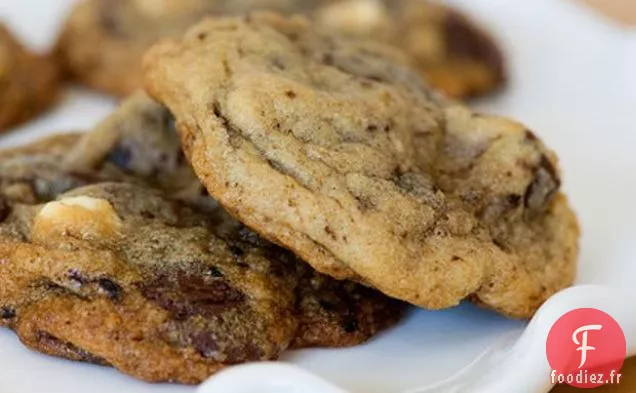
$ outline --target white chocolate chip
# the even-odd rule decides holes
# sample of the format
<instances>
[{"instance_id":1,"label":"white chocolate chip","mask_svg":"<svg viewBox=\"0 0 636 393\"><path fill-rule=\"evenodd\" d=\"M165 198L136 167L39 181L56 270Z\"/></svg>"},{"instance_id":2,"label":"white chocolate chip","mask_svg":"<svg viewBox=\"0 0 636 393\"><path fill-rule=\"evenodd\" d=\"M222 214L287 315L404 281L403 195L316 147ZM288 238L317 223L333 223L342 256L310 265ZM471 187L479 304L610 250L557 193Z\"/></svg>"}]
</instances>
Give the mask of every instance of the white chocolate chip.
<instances>
[{"instance_id":1,"label":"white chocolate chip","mask_svg":"<svg viewBox=\"0 0 636 393\"><path fill-rule=\"evenodd\" d=\"M141 14L149 18L160 19L168 17L176 17L188 10L194 10L199 8L203 8L200 0L135 0L134 5Z\"/></svg>"},{"instance_id":2,"label":"white chocolate chip","mask_svg":"<svg viewBox=\"0 0 636 393\"><path fill-rule=\"evenodd\" d=\"M325 7L318 15L319 24L327 29L331 29L352 34L364 34L376 30L384 25L387 21L387 13L383 4L377 0L348 0Z\"/></svg>"},{"instance_id":3,"label":"white chocolate chip","mask_svg":"<svg viewBox=\"0 0 636 393\"><path fill-rule=\"evenodd\" d=\"M34 241L43 241L62 236L69 236L89 240L108 241L118 237L121 220L109 202L103 199L82 196L66 198L45 204L35 218L32 231L32 237Z\"/></svg>"}]
</instances>

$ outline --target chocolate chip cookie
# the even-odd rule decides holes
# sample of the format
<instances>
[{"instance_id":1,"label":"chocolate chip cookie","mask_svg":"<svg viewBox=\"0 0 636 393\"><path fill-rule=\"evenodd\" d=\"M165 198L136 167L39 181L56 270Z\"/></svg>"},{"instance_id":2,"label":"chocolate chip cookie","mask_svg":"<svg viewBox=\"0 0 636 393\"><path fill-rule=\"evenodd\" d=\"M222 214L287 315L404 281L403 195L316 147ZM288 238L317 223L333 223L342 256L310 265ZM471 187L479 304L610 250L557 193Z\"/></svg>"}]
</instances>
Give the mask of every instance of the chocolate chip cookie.
<instances>
[{"instance_id":1,"label":"chocolate chip cookie","mask_svg":"<svg viewBox=\"0 0 636 393\"><path fill-rule=\"evenodd\" d=\"M467 98L486 94L504 85L506 81L505 59L495 40L481 27L457 10L432 1L406 0L344 0L331 3L317 10L315 14L315 23L323 29L332 32L336 31L343 35L370 39L398 47L407 54L413 65L430 84L453 98Z\"/></svg>"},{"instance_id":2,"label":"chocolate chip cookie","mask_svg":"<svg viewBox=\"0 0 636 393\"><path fill-rule=\"evenodd\" d=\"M451 307L469 297L508 316L529 317L548 296L572 283L578 249L577 220L559 191L560 180L555 157L536 137L517 124L504 119L481 115L446 101L427 86L413 70L385 55L389 49L318 31L304 18L287 19L271 14L255 14L245 18L220 18L203 21L178 40L168 41L153 48L145 58L145 78L148 91L174 113L187 157L211 195L239 220L273 242L285 246L319 271L339 279L352 279L419 306L432 309Z\"/></svg>"},{"instance_id":3,"label":"chocolate chip cookie","mask_svg":"<svg viewBox=\"0 0 636 393\"><path fill-rule=\"evenodd\" d=\"M129 184L106 183L74 190L45 205L31 207L17 206L4 223L11 226L18 221L26 227L23 236L29 241L1 244L3 282L0 294L9 325L26 345L57 356L69 352L81 360L110 365L126 373L148 381L200 382L226 365L276 358L289 345L297 329L297 321L294 315L294 274L284 262L242 243L226 241L214 235L210 220L162 198L160 194Z\"/></svg>"},{"instance_id":4,"label":"chocolate chip cookie","mask_svg":"<svg viewBox=\"0 0 636 393\"><path fill-rule=\"evenodd\" d=\"M503 57L493 39L457 10L421 0L226 0L164 0L160 1L138 0L84 0L74 9L59 40L58 53L67 70L89 86L118 95L126 95L141 86L140 62L143 54L153 43L162 38L180 36L186 29L205 15L241 14L256 9L272 10L285 14L301 13L312 16L321 27L332 32L389 43L405 51L415 67L427 77L432 85L455 97L462 98L487 93L503 84L505 77Z\"/></svg>"},{"instance_id":5,"label":"chocolate chip cookie","mask_svg":"<svg viewBox=\"0 0 636 393\"><path fill-rule=\"evenodd\" d=\"M182 171L166 164L165 154L180 148L168 148L171 138L169 128L163 129L149 117L164 118L168 111L144 97L134 98L94 131L103 137L108 124L114 125L115 143L107 142L112 151L104 153L86 152L94 165L75 172L68 163L82 161L77 158L62 162L69 150L96 148L92 134L55 137L23 148L1 153L0 176L0 257L4 262L0 268L0 324L14 329L25 344L41 352L70 359L112 366L137 378L153 381L199 382L226 365L275 358L286 348L339 347L359 344L399 321L406 307L402 303L354 283L336 281L314 271L285 250L268 243L230 217L208 197L175 199L175 189L152 188L157 178L153 168L161 168L169 175ZM133 144L142 133L158 144ZM131 122L117 123L125 113ZM131 134L119 132L119 125L128 131L137 130ZM162 145L163 153L150 153Z\"/></svg>"},{"instance_id":6,"label":"chocolate chip cookie","mask_svg":"<svg viewBox=\"0 0 636 393\"><path fill-rule=\"evenodd\" d=\"M0 132L8 130L12 126L26 121L36 116L51 106L57 96L58 89L59 73L56 65L49 57L33 54L21 45L12 35L6 27L0 24Z\"/></svg>"},{"instance_id":7,"label":"chocolate chip cookie","mask_svg":"<svg viewBox=\"0 0 636 393\"><path fill-rule=\"evenodd\" d=\"M302 10L304 6L311 7L313 0L164 0L159 1L147 0L84 0L74 8L59 39L57 53L65 69L81 81L94 88L117 95L124 96L141 87L141 59L145 51L159 39L172 36L179 36L192 24L206 14L241 13L251 9Z\"/></svg>"}]
</instances>

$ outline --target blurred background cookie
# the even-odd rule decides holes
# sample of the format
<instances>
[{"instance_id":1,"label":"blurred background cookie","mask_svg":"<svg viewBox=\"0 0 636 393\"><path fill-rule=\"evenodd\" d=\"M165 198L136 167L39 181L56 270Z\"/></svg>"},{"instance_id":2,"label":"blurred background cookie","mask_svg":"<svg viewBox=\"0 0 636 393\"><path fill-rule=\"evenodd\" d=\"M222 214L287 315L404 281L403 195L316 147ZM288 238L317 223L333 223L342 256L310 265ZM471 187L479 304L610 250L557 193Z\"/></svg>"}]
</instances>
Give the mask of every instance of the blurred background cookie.
<instances>
[{"instance_id":1,"label":"blurred background cookie","mask_svg":"<svg viewBox=\"0 0 636 393\"><path fill-rule=\"evenodd\" d=\"M336 1L318 10L316 14L317 23L332 32L369 38L398 47L410 57L414 66L428 81L434 87L454 98L466 98L486 94L502 86L506 80L505 59L494 39L481 27L457 10L431 1L405 0L345 0Z\"/></svg>"},{"instance_id":2,"label":"blurred background cookie","mask_svg":"<svg viewBox=\"0 0 636 393\"><path fill-rule=\"evenodd\" d=\"M143 53L160 38L180 36L190 26L206 15L240 14L255 10L270 10L289 15L299 13L314 17L318 25L332 32L372 39L394 45L408 54L416 68L436 87L452 97L463 98L481 95L492 91L504 84L506 77L503 57L495 41L472 21L454 9L425 1L413 0L221 0L85 0L77 5L68 20L57 45L58 55L67 72L91 87L117 95L126 95L141 86L140 64Z\"/></svg>"},{"instance_id":3,"label":"blurred background cookie","mask_svg":"<svg viewBox=\"0 0 636 393\"><path fill-rule=\"evenodd\" d=\"M54 101L57 95L59 74L56 66L49 57L37 55L30 52L20 43L16 39L6 27L0 24L0 131L5 131L10 127L33 118L49 107Z\"/></svg>"}]
</instances>

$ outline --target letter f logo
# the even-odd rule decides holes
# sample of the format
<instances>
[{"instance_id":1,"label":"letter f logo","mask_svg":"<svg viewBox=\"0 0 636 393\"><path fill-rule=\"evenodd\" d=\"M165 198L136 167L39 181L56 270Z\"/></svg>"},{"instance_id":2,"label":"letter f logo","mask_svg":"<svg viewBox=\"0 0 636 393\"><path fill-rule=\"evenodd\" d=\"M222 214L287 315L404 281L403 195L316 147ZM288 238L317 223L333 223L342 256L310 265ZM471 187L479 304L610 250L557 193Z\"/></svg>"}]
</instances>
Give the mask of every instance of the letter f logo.
<instances>
[{"instance_id":1,"label":"letter f logo","mask_svg":"<svg viewBox=\"0 0 636 393\"><path fill-rule=\"evenodd\" d=\"M595 331L599 331L602 329L602 325L586 325L588 326L583 326L573 332L572 338L573 342L577 345L581 345L576 350L581 352L581 362L578 368L581 369L585 364L587 360L587 352L590 351L596 350L596 348L588 345L588 332L593 330ZM579 342L578 336L582 332L582 338Z\"/></svg>"},{"instance_id":2,"label":"letter f logo","mask_svg":"<svg viewBox=\"0 0 636 393\"><path fill-rule=\"evenodd\" d=\"M599 381L592 381L591 374L604 374L610 376L613 370L616 375L620 371L627 354L627 347L624 333L618 322L608 314L600 310L591 308L582 308L569 311L557 320L551 328L546 341L546 353L548 362L557 377L563 375L568 384L578 388L594 388L607 383L607 380ZM573 378L573 382L568 382L568 377Z\"/></svg>"}]
</instances>

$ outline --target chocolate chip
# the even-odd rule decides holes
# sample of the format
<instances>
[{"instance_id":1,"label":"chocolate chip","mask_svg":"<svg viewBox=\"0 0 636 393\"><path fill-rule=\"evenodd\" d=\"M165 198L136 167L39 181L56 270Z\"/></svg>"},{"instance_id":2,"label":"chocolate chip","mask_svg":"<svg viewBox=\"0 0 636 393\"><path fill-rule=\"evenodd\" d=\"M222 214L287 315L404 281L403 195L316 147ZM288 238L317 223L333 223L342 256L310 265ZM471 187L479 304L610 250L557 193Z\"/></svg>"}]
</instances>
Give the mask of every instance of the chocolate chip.
<instances>
[{"instance_id":1,"label":"chocolate chip","mask_svg":"<svg viewBox=\"0 0 636 393\"><path fill-rule=\"evenodd\" d=\"M485 63L489 69L494 70L497 81L503 81L505 78L505 65L503 56L491 38L474 25L465 16L458 12L447 12L444 22L444 29L447 48L448 52L453 55Z\"/></svg>"},{"instance_id":2,"label":"chocolate chip","mask_svg":"<svg viewBox=\"0 0 636 393\"><path fill-rule=\"evenodd\" d=\"M68 279L80 285L83 285L86 281L86 280L77 269L70 269L67 273L67 275Z\"/></svg>"},{"instance_id":3,"label":"chocolate chip","mask_svg":"<svg viewBox=\"0 0 636 393\"><path fill-rule=\"evenodd\" d=\"M291 99L295 99L297 96L297 95L294 91L290 90L287 90L285 93L286 96Z\"/></svg>"},{"instance_id":4,"label":"chocolate chip","mask_svg":"<svg viewBox=\"0 0 636 393\"><path fill-rule=\"evenodd\" d=\"M521 195L512 194L507 197L507 201L510 206L514 208L518 207L521 201L522 197Z\"/></svg>"},{"instance_id":5,"label":"chocolate chip","mask_svg":"<svg viewBox=\"0 0 636 393\"><path fill-rule=\"evenodd\" d=\"M335 305L330 302L324 300L320 300L319 303L322 308L327 311L332 312L336 311L336 309Z\"/></svg>"},{"instance_id":6,"label":"chocolate chip","mask_svg":"<svg viewBox=\"0 0 636 393\"><path fill-rule=\"evenodd\" d=\"M142 210L140 213L141 216L146 219L155 219L156 217L157 216L153 213L147 210Z\"/></svg>"},{"instance_id":7,"label":"chocolate chip","mask_svg":"<svg viewBox=\"0 0 636 393\"><path fill-rule=\"evenodd\" d=\"M200 332L202 333L195 334L190 337L191 343L193 347L197 349L202 356L206 358L213 358L218 352L218 346L216 338L213 334L205 332Z\"/></svg>"},{"instance_id":8,"label":"chocolate chip","mask_svg":"<svg viewBox=\"0 0 636 393\"><path fill-rule=\"evenodd\" d=\"M213 276L209 278L185 272L175 272L170 277L162 276L151 282L138 284L142 294L148 299L154 302L162 308L172 313L176 319L186 319L195 315L214 316L229 308L233 307L245 300L245 295L225 281Z\"/></svg>"},{"instance_id":9,"label":"chocolate chip","mask_svg":"<svg viewBox=\"0 0 636 393\"><path fill-rule=\"evenodd\" d=\"M188 300L196 303L209 304L234 304L244 300L244 294L231 286L226 281L217 281L206 283L202 278L196 277L181 276L178 281L179 283L179 288L188 299Z\"/></svg>"},{"instance_id":10,"label":"chocolate chip","mask_svg":"<svg viewBox=\"0 0 636 393\"><path fill-rule=\"evenodd\" d=\"M352 333L356 332L359 328L359 326L356 318L354 314L349 314L345 316L341 322L341 326L346 333Z\"/></svg>"},{"instance_id":11,"label":"chocolate chip","mask_svg":"<svg viewBox=\"0 0 636 393\"><path fill-rule=\"evenodd\" d=\"M500 249L504 251L508 251L509 249L509 248L504 242L499 239L495 239L497 238L493 239L493 243Z\"/></svg>"},{"instance_id":12,"label":"chocolate chip","mask_svg":"<svg viewBox=\"0 0 636 393\"><path fill-rule=\"evenodd\" d=\"M239 247L235 245L231 245L230 247L230 251L234 257L238 258L242 257L245 253L245 251Z\"/></svg>"},{"instance_id":13,"label":"chocolate chip","mask_svg":"<svg viewBox=\"0 0 636 393\"><path fill-rule=\"evenodd\" d=\"M211 277L218 278L223 278L224 276L224 275L221 270L216 267L213 267L209 269L208 272Z\"/></svg>"},{"instance_id":14,"label":"chocolate chip","mask_svg":"<svg viewBox=\"0 0 636 393\"><path fill-rule=\"evenodd\" d=\"M13 308L6 306L0 308L0 319L6 320L15 318L16 314L16 312Z\"/></svg>"},{"instance_id":15,"label":"chocolate chip","mask_svg":"<svg viewBox=\"0 0 636 393\"><path fill-rule=\"evenodd\" d=\"M253 246L258 247L266 247L270 245L270 243L263 239L254 232L248 228L243 225L238 231L238 236L241 241Z\"/></svg>"},{"instance_id":16,"label":"chocolate chip","mask_svg":"<svg viewBox=\"0 0 636 393\"><path fill-rule=\"evenodd\" d=\"M0 197L0 223L5 221L11 212L11 207L3 197Z\"/></svg>"},{"instance_id":17,"label":"chocolate chip","mask_svg":"<svg viewBox=\"0 0 636 393\"><path fill-rule=\"evenodd\" d=\"M203 357L216 360L225 364L238 364L253 361L261 360L264 355L262 350L252 343L230 343L229 347L223 346L222 351L219 345L216 335L206 332L200 332L190 335L190 340L191 344ZM227 345L229 343L223 342Z\"/></svg>"},{"instance_id":18,"label":"chocolate chip","mask_svg":"<svg viewBox=\"0 0 636 393\"><path fill-rule=\"evenodd\" d=\"M537 211L542 209L546 204L550 202L561 186L561 182L556 169L554 166L546 156L542 156L539 165L534 172L534 179L527 189L524 198L525 206L532 211Z\"/></svg>"},{"instance_id":19,"label":"chocolate chip","mask_svg":"<svg viewBox=\"0 0 636 393\"><path fill-rule=\"evenodd\" d=\"M99 286L102 290L106 292L107 296L112 300L120 300L123 291L120 285L116 283L109 279L104 278L100 278L97 282Z\"/></svg>"},{"instance_id":20,"label":"chocolate chip","mask_svg":"<svg viewBox=\"0 0 636 393\"><path fill-rule=\"evenodd\" d=\"M538 141L538 137L531 131L530 130L526 130L525 135L526 140L533 142L534 142Z\"/></svg>"},{"instance_id":21,"label":"chocolate chip","mask_svg":"<svg viewBox=\"0 0 636 393\"><path fill-rule=\"evenodd\" d=\"M107 157L107 161L112 163L121 169L129 169L129 166L132 160L133 155L131 149L126 146L119 144L111 151Z\"/></svg>"}]
</instances>

